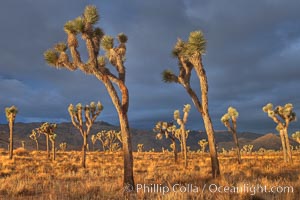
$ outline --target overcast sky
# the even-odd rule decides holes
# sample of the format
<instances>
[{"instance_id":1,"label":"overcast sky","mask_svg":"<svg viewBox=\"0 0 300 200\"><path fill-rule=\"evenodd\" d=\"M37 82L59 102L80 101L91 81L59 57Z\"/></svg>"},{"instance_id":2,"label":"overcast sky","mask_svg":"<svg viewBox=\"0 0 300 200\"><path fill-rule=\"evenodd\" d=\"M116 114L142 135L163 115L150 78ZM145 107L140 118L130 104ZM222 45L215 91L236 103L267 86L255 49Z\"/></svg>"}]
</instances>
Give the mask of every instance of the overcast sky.
<instances>
[{"instance_id":1,"label":"overcast sky","mask_svg":"<svg viewBox=\"0 0 300 200\"><path fill-rule=\"evenodd\" d=\"M166 68L177 72L177 62L170 53L178 37L186 40L191 31L202 30L207 40L207 53L203 57L209 85L209 104L211 117L216 130L225 129L219 120L230 105L236 107L239 112L238 127L239 131L255 131L260 133L275 132L275 125L261 109L268 101L278 106L293 102L296 114L300 115L300 72L299 68L300 64L300 0L265 0L255 1L241 0L221 1L199 0L153 0L149 1L133 0L100 0L96 1L72 0L12 0L1 2L0 13L0 123L6 123L4 108L15 104L19 109L16 121L23 122L48 121L52 122L71 121L66 107L71 103L76 104L80 102L101 101L104 106L103 112L98 119L118 125L118 117L104 86L92 76L85 75L80 71L72 72L64 69L60 70L47 66L43 59L43 52L57 42L67 40L63 28L64 23L82 14L85 6L93 3L99 10L101 19L98 25L109 35L115 36L121 32L127 33L128 37L126 66L127 70L127 80L130 96L129 118L131 127L137 128L152 129L155 123L160 120L169 121L173 119L173 110L178 109L182 110L184 104L192 103L186 92L180 85L162 83L161 72ZM199 113L192 107L187 127L196 130L203 130L203 124ZM194 74L192 85L199 94L199 83ZM300 124L298 120L292 124L291 131L300 130ZM83 55L86 55L84 47L82 49Z\"/></svg>"}]
</instances>

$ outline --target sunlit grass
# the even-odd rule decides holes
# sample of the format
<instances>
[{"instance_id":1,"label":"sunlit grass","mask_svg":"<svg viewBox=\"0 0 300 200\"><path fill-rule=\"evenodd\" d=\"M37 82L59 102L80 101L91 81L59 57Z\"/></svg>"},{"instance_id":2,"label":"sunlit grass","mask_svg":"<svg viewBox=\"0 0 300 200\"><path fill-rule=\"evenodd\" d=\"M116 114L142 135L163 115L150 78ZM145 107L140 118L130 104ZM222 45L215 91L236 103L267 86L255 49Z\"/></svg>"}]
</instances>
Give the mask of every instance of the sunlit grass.
<instances>
[{"instance_id":1,"label":"sunlit grass","mask_svg":"<svg viewBox=\"0 0 300 200\"><path fill-rule=\"evenodd\" d=\"M215 184L227 186L238 186L244 184L259 184L269 186L294 186L294 192L273 194L267 193L260 193L253 195L246 193L212 193L207 190L195 193L189 192L170 192L163 195L158 192L150 193L142 191L132 195L132 199L229 199L253 199L253 197L265 199L298 199L300 192L300 152L294 152L294 163L290 165L283 163L280 153L272 153L261 155L257 153L252 153L252 155L242 155L242 164L238 165L233 155L220 155L221 178L215 179L211 179L210 157L207 153L202 154L194 152L188 153L188 167L184 169L184 162L180 153L179 156L179 164L175 165L173 161L173 156L171 152L162 153L160 152L139 152L134 154L134 171L136 184L159 184L171 187L175 184L186 185L191 184L202 188L204 185ZM57 160L53 162L47 158L46 152L38 151L29 152L24 149L16 149L14 159L9 161L7 152L3 148L0 152L0 199L15 199L13 198L35 199L123 199L123 189L122 185L123 167L122 152L113 153L93 152L87 152L87 169L80 168L81 152L57 152Z\"/></svg>"}]
</instances>

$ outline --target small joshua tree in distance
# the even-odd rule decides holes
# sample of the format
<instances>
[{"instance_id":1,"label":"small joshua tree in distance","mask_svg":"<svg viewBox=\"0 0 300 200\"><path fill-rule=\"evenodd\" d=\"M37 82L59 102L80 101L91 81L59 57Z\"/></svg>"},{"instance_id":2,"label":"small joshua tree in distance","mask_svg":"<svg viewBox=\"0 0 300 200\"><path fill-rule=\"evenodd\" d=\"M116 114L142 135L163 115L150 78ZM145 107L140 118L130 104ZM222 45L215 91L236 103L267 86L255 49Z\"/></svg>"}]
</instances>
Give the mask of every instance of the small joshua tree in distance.
<instances>
[{"instance_id":1,"label":"small joshua tree in distance","mask_svg":"<svg viewBox=\"0 0 300 200\"><path fill-rule=\"evenodd\" d=\"M176 133L178 133L178 131L176 127L172 122L168 123L169 122L164 122L160 121L159 123L158 121L153 130L155 132L157 132L156 139L162 140L164 134L166 138L171 140L171 145L170 145L173 151L174 157L174 162L177 163L178 161L177 151L176 144L176 138L181 139L180 136L176 137Z\"/></svg>"},{"instance_id":2,"label":"small joshua tree in distance","mask_svg":"<svg viewBox=\"0 0 300 200\"><path fill-rule=\"evenodd\" d=\"M45 123L43 123L40 127L36 129L37 133L42 134L44 134L46 138L46 145L47 157L50 158L49 144L50 136L55 134L54 132L57 126L57 124L53 123L52 124L47 122Z\"/></svg>"},{"instance_id":3,"label":"small joshua tree in distance","mask_svg":"<svg viewBox=\"0 0 300 200\"><path fill-rule=\"evenodd\" d=\"M274 108L273 109L273 104L269 103L263 107L263 111L268 114L268 115L277 125L276 130L279 131L280 136L282 144L283 154L285 163L286 162L293 162L292 157L292 151L291 151L289 139L288 134L288 130L290 123L296 120L296 114L293 110L293 105L290 103L284 105L286 106L278 106Z\"/></svg>"},{"instance_id":4,"label":"small joshua tree in distance","mask_svg":"<svg viewBox=\"0 0 300 200\"><path fill-rule=\"evenodd\" d=\"M222 116L221 121L225 126L232 134L236 149L238 164L241 164L241 160L240 149L237 134L237 126L236 121L238 117L239 114L235 108L231 107L229 107L227 113L226 113Z\"/></svg>"},{"instance_id":5,"label":"small joshua tree in distance","mask_svg":"<svg viewBox=\"0 0 300 200\"><path fill-rule=\"evenodd\" d=\"M36 131L34 130L32 130L32 131L29 137L30 137L30 139L34 140L36 144L36 150L38 151L39 150L38 137L39 137Z\"/></svg>"},{"instance_id":6,"label":"small joshua tree in distance","mask_svg":"<svg viewBox=\"0 0 300 200\"><path fill-rule=\"evenodd\" d=\"M184 104L183 112L183 116L182 120L180 117L180 113L179 110L175 110L174 113L174 118L179 126L180 126L181 135L183 148L183 151L185 163L185 167L187 167L187 150L186 141L188 133L187 132L185 126L186 128L186 125L190 109L191 109L191 105L189 104L185 105Z\"/></svg>"},{"instance_id":7,"label":"small joshua tree in distance","mask_svg":"<svg viewBox=\"0 0 300 200\"><path fill-rule=\"evenodd\" d=\"M6 116L8 123L10 136L9 139L10 140L9 143L9 159L12 159L13 157L13 134L15 119L18 112L18 111L17 107L13 106L5 108Z\"/></svg>"},{"instance_id":8,"label":"small joshua tree in distance","mask_svg":"<svg viewBox=\"0 0 300 200\"><path fill-rule=\"evenodd\" d=\"M198 143L199 144L201 153L204 153L207 145L208 145L208 143L206 139L201 139L203 140L199 140Z\"/></svg>"},{"instance_id":9,"label":"small joshua tree in distance","mask_svg":"<svg viewBox=\"0 0 300 200\"><path fill-rule=\"evenodd\" d=\"M81 164L85 169L86 165L86 156L87 146L88 136L90 132L91 128L94 123L96 119L100 114L103 109L102 103L98 102L96 106L96 102L91 102L90 105L86 105L84 108L80 103L78 103L75 108L71 103L68 108L72 123L76 129L77 128L80 132L81 136L83 137L82 156L82 160ZM85 127L84 125L85 122Z\"/></svg>"},{"instance_id":10,"label":"small joshua tree in distance","mask_svg":"<svg viewBox=\"0 0 300 200\"><path fill-rule=\"evenodd\" d=\"M300 131L296 131L296 132L292 134L292 138L299 143L300 143Z\"/></svg>"}]
</instances>

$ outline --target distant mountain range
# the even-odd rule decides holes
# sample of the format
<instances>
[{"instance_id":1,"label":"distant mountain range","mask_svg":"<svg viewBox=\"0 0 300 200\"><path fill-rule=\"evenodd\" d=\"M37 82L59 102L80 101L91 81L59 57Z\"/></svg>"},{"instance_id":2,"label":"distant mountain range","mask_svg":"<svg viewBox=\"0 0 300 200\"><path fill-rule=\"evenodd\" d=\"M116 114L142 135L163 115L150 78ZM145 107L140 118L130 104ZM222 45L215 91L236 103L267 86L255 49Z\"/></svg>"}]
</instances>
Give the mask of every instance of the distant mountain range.
<instances>
[{"instance_id":1,"label":"distant mountain range","mask_svg":"<svg viewBox=\"0 0 300 200\"><path fill-rule=\"evenodd\" d=\"M253 151L257 150L261 148L279 150L281 146L280 136L270 133L264 135L256 133L246 132L238 133L238 136L241 149L245 144L251 144L254 146ZM162 147L169 150L170 141L166 139L158 140L155 138L156 134L151 130L147 130L131 129L133 148L134 152L137 148L137 144L144 144L144 150L147 151L154 148L157 151L161 151ZM78 130L70 123L59 123L56 130L57 136L57 146L62 142L67 142L67 150L81 150L82 139ZM21 141L25 141L25 148L31 150L35 149L35 142L29 138L31 131L35 128L39 127L42 123L16 123L14 133L14 148L21 147ZM216 140L219 151L223 148L227 150L235 146L232 140L232 135L227 131L215 131ZM198 141L202 139L207 139L205 132L191 131L187 140L187 144L191 150L198 150L199 148ZM96 134L101 130L119 130L119 127L101 121L95 123L92 128L89 138L89 142L91 146L91 141L90 139L91 135ZM0 124L0 148L7 148L9 135L8 124ZM39 139L40 150L45 149L45 138L42 134ZM99 140L95 145L95 149L102 149ZM299 144L290 138L291 145L298 146Z\"/></svg>"}]
</instances>

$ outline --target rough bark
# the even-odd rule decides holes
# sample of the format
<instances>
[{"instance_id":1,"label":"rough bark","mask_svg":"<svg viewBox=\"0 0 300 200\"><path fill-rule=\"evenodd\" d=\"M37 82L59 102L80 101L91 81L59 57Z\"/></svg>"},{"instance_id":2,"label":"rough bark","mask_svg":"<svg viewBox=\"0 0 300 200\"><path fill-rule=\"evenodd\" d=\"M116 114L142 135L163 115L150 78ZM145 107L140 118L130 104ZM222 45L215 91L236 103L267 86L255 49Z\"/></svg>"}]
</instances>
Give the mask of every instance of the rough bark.
<instances>
[{"instance_id":1,"label":"rough bark","mask_svg":"<svg viewBox=\"0 0 300 200\"><path fill-rule=\"evenodd\" d=\"M181 126L181 139L182 137L181 141L182 140L183 149L184 163L185 163L184 165L186 169L188 165L187 160L187 153L186 138L186 133L185 126L183 123Z\"/></svg>"},{"instance_id":2,"label":"rough bark","mask_svg":"<svg viewBox=\"0 0 300 200\"><path fill-rule=\"evenodd\" d=\"M52 141L52 161L55 161L56 159L55 145L55 141Z\"/></svg>"},{"instance_id":3,"label":"rough bark","mask_svg":"<svg viewBox=\"0 0 300 200\"><path fill-rule=\"evenodd\" d=\"M289 163L293 163L292 154L292 153L289 140L288 133L287 128L288 130L287 126L284 130L283 134L284 136L286 146L287 154L287 162Z\"/></svg>"},{"instance_id":4,"label":"rough bark","mask_svg":"<svg viewBox=\"0 0 300 200\"><path fill-rule=\"evenodd\" d=\"M46 145L47 157L50 158L49 145L49 136L50 135L46 134Z\"/></svg>"},{"instance_id":5,"label":"rough bark","mask_svg":"<svg viewBox=\"0 0 300 200\"><path fill-rule=\"evenodd\" d=\"M9 151L9 159L12 159L13 157L13 124L14 124L12 120L9 120L9 126L10 136Z\"/></svg>"},{"instance_id":6,"label":"rough bark","mask_svg":"<svg viewBox=\"0 0 300 200\"><path fill-rule=\"evenodd\" d=\"M216 147L214 132L213 126L211 120L208 109L208 84L206 74L202 64L201 56L199 55L194 55L194 57L191 61L191 62L194 66L196 73L199 78L201 91L202 107L202 116L204 123L204 124L208 138L209 147L211 159L212 170L212 174L214 178L219 177L220 175L220 171L218 157Z\"/></svg>"},{"instance_id":7,"label":"rough bark","mask_svg":"<svg viewBox=\"0 0 300 200\"><path fill-rule=\"evenodd\" d=\"M85 134L83 135L83 139L82 154L82 159L81 164L84 169L86 166L86 157L87 143L87 134Z\"/></svg>"},{"instance_id":8,"label":"rough bark","mask_svg":"<svg viewBox=\"0 0 300 200\"><path fill-rule=\"evenodd\" d=\"M240 149L237 136L236 130L235 129L232 133L233 139L236 147L236 151L237 155L238 164L241 164L241 160Z\"/></svg>"},{"instance_id":9,"label":"rough bark","mask_svg":"<svg viewBox=\"0 0 300 200\"><path fill-rule=\"evenodd\" d=\"M280 130L279 132L282 145L282 150L283 154L284 162L287 162L287 155L286 146L284 134L283 130Z\"/></svg>"}]
</instances>

